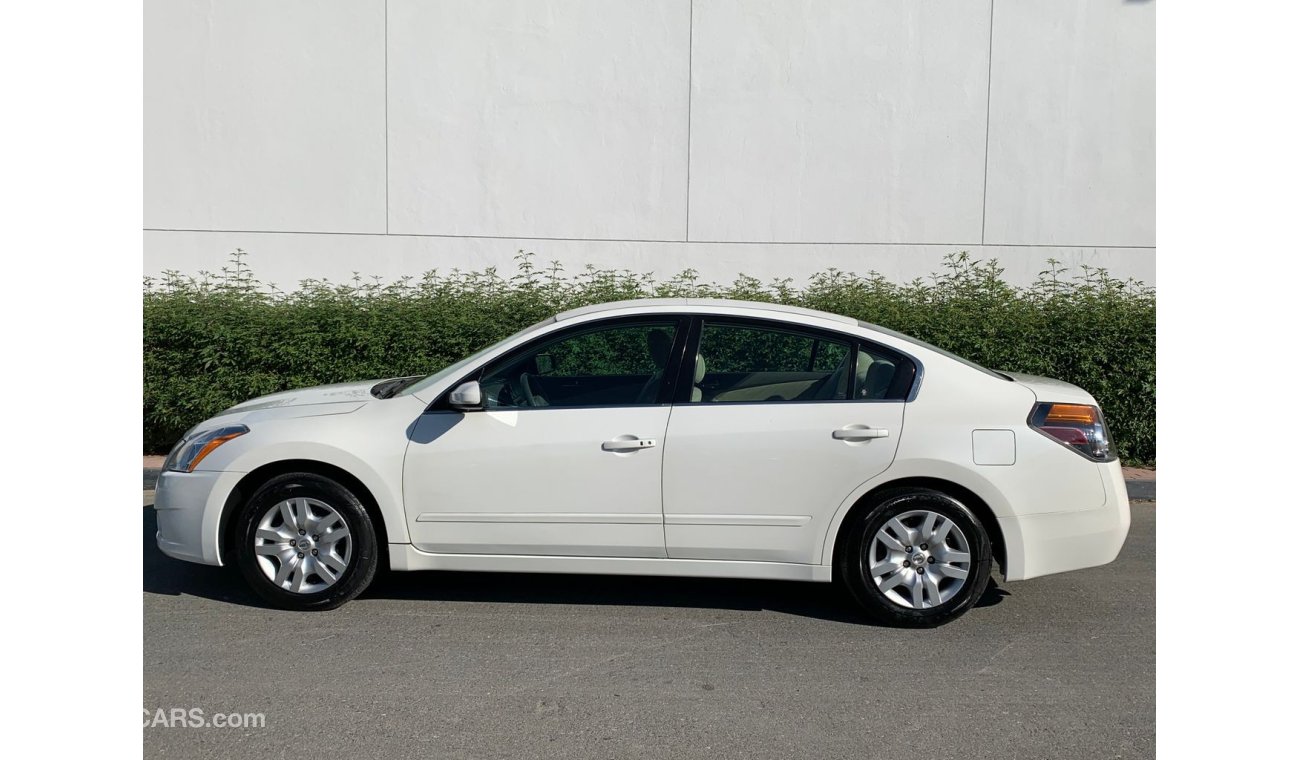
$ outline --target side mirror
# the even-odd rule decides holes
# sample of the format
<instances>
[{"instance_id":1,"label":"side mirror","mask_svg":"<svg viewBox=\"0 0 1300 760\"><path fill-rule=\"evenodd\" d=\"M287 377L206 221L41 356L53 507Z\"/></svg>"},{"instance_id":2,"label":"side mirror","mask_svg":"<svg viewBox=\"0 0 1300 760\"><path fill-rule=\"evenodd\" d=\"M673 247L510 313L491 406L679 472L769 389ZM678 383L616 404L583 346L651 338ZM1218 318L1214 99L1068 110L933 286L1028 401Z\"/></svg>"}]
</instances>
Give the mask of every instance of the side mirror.
<instances>
[{"instance_id":1,"label":"side mirror","mask_svg":"<svg viewBox=\"0 0 1300 760\"><path fill-rule=\"evenodd\" d=\"M454 389L448 397L448 403L454 409L461 411L478 411L484 408L481 389L478 382L472 380L464 383Z\"/></svg>"}]
</instances>

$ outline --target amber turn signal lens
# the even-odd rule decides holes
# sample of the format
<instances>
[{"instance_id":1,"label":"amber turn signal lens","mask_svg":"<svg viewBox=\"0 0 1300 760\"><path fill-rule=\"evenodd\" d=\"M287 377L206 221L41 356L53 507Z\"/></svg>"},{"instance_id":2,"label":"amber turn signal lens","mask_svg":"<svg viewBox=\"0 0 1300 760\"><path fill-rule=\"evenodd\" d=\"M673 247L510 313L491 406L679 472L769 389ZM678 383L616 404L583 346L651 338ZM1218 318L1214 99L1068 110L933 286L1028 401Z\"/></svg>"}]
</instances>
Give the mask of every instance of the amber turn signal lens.
<instances>
[{"instance_id":1,"label":"amber turn signal lens","mask_svg":"<svg viewBox=\"0 0 1300 760\"><path fill-rule=\"evenodd\" d=\"M1087 405L1055 403L1051 405L1044 420L1048 423L1069 423L1087 425L1093 425L1097 423L1097 414L1095 408Z\"/></svg>"}]
</instances>

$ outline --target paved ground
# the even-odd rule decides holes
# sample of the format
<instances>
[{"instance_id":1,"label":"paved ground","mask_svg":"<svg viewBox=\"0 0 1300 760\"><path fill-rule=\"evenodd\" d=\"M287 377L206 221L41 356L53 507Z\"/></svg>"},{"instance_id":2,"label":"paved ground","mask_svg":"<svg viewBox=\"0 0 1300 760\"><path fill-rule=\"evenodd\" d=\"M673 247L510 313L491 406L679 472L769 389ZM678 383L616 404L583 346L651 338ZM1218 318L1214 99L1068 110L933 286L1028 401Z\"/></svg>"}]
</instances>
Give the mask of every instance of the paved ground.
<instances>
[{"instance_id":1,"label":"paved ground","mask_svg":"<svg viewBox=\"0 0 1300 760\"><path fill-rule=\"evenodd\" d=\"M1139 500L1156 500L1156 480L1152 479L1144 479L1142 480L1126 480L1125 484L1130 499Z\"/></svg>"},{"instance_id":2,"label":"paved ground","mask_svg":"<svg viewBox=\"0 0 1300 760\"><path fill-rule=\"evenodd\" d=\"M265 713L265 729L145 728L145 756L210 757L486 757L561 758L654 757L781 758L835 757L978 758L1103 758L1155 756L1155 504L1136 503L1132 533L1119 560L1105 567L996 587L963 619L935 631L901 631L862 625L832 586L778 582L424 573L383 576L367 594L333 613L301 614L264 609L233 572L172 561L154 548L154 512L144 508L144 707Z\"/></svg>"}]
</instances>

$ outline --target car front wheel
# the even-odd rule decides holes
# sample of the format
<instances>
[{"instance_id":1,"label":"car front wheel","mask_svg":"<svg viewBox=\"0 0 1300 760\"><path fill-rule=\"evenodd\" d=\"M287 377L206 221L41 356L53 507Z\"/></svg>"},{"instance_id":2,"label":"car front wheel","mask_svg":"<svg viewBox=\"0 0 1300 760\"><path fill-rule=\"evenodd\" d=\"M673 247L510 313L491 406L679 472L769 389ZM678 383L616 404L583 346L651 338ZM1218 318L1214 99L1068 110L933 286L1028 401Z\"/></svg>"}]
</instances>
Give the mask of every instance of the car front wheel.
<instances>
[{"instance_id":1,"label":"car front wheel","mask_svg":"<svg viewBox=\"0 0 1300 760\"><path fill-rule=\"evenodd\" d=\"M872 507L850 518L845 541L837 559L837 573L855 599L873 620L887 624L908 627L930 627L947 623L968 611L984 593L991 571L992 549L986 530L968 507L953 497L931 489L907 488L883 492Z\"/></svg>"},{"instance_id":2,"label":"car front wheel","mask_svg":"<svg viewBox=\"0 0 1300 760\"><path fill-rule=\"evenodd\" d=\"M312 473L289 473L275 477L259 488L245 505L236 528L236 561L245 578L259 595L277 607L296 610L319 610L336 608L361 593L374 578L378 564L378 547L374 527L362 503L349 489L334 480Z\"/></svg>"}]
</instances>

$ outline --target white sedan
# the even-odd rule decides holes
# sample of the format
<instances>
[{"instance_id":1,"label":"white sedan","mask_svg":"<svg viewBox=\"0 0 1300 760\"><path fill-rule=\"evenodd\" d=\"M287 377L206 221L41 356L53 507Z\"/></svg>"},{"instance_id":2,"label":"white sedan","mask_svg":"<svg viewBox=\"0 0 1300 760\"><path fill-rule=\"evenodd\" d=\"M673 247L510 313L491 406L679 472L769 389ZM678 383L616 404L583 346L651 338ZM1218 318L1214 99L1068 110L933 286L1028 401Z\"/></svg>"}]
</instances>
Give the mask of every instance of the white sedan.
<instances>
[{"instance_id":1,"label":"white sedan","mask_svg":"<svg viewBox=\"0 0 1300 760\"><path fill-rule=\"evenodd\" d=\"M694 299L613 302L557 314L430 376L334 385L277 393L240 404L194 427L171 451L156 489L157 545L171 557L212 565L237 565L253 589L276 606L293 609L332 609L363 592L379 569L699 576L841 582L871 618L896 625L931 626L953 619L972 607L984 592L995 559L1009 582L1107 563L1117 557L1131 521L1125 487L1097 401L1077 386L1048 379L991 371L907 336L841 316L772 304Z\"/></svg>"}]
</instances>

